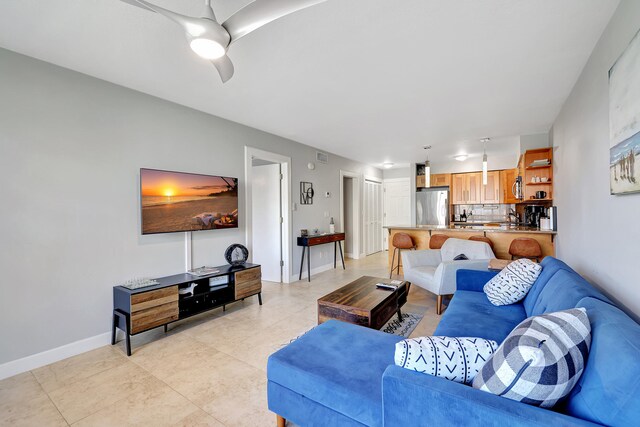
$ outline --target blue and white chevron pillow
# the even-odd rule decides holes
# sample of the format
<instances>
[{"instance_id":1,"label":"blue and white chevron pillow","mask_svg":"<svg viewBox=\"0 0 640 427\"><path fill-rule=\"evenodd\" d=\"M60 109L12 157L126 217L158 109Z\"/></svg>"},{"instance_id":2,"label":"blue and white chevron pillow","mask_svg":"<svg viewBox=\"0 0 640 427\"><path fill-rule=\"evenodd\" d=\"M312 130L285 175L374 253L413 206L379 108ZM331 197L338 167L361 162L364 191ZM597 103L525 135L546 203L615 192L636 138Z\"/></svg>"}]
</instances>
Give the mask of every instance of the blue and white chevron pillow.
<instances>
[{"instance_id":1,"label":"blue and white chevron pillow","mask_svg":"<svg viewBox=\"0 0 640 427\"><path fill-rule=\"evenodd\" d=\"M486 362L495 352L499 345L495 341L471 337L460 337L429 336L404 340L396 343L395 354L395 364L404 368L462 383L469 384Z\"/></svg>"},{"instance_id":2,"label":"blue and white chevron pillow","mask_svg":"<svg viewBox=\"0 0 640 427\"><path fill-rule=\"evenodd\" d=\"M492 304L496 306L508 305L519 301L523 299L529 291L542 270L541 266L526 258L522 258L510 263L499 273L490 280L483 288L484 292Z\"/></svg>"}]
</instances>

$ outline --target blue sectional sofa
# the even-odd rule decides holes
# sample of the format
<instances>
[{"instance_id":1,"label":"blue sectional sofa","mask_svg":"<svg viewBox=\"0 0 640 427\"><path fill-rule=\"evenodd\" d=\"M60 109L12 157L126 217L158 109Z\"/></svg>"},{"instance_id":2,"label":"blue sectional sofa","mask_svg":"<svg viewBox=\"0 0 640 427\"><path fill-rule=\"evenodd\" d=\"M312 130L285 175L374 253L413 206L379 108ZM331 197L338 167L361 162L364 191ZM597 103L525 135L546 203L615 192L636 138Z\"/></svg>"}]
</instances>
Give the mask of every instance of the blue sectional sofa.
<instances>
[{"instance_id":1,"label":"blue sectional sofa","mask_svg":"<svg viewBox=\"0 0 640 427\"><path fill-rule=\"evenodd\" d=\"M516 325L529 316L576 307L586 307L592 328L592 345L584 373L569 397L553 410L542 409L473 389L468 386L404 369L394 365L395 344L401 337L337 321L329 321L315 328L294 342L270 356L268 363L268 404L271 411L302 426L445 426L449 425L516 426L562 426L603 425L624 426L640 425L640 326L562 261L547 256L542 262L543 271L524 300L513 305L500 307L491 305L481 289L495 273L484 271L460 270L457 276L457 290L434 335L482 337L502 342Z\"/></svg>"}]
</instances>

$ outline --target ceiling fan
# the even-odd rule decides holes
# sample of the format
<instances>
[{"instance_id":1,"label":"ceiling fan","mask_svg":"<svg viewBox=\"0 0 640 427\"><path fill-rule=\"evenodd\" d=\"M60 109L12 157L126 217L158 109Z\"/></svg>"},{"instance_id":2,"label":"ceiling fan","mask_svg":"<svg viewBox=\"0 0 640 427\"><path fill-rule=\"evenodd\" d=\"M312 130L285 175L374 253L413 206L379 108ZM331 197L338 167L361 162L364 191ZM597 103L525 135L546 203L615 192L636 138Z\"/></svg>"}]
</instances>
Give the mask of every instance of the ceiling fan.
<instances>
[{"instance_id":1,"label":"ceiling fan","mask_svg":"<svg viewBox=\"0 0 640 427\"><path fill-rule=\"evenodd\" d=\"M120 0L126 3L163 15L182 27L191 48L196 54L211 61L218 71L223 82L228 81L234 74L234 65L226 54L230 45L244 36L270 22L294 12L325 1L326 0L255 0L238 11L221 24L217 20L211 5L211 0L205 0L205 9L202 18L186 16L155 5L143 0Z\"/></svg>"}]
</instances>

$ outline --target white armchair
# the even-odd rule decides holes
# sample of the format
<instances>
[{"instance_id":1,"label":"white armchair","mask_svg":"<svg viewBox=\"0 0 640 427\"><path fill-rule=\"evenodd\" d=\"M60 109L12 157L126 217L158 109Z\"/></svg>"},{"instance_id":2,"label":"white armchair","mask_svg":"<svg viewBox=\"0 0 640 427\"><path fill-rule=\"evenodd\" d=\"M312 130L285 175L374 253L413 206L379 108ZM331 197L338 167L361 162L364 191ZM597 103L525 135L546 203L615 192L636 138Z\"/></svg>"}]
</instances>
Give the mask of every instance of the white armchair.
<instances>
[{"instance_id":1,"label":"white armchair","mask_svg":"<svg viewBox=\"0 0 640 427\"><path fill-rule=\"evenodd\" d=\"M455 293L456 287L456 271L462 269L483 270L487 268L490 259L496 258L490 246L484 242L452 238L448 238L440 250L428 250L406 251L402 253L402 258L404 274L404 279L437 295L436 313L440 316L442 309L442 296ZM452 259L463 253L469 259L456 261Z\"/></svg>"}]
</instances>

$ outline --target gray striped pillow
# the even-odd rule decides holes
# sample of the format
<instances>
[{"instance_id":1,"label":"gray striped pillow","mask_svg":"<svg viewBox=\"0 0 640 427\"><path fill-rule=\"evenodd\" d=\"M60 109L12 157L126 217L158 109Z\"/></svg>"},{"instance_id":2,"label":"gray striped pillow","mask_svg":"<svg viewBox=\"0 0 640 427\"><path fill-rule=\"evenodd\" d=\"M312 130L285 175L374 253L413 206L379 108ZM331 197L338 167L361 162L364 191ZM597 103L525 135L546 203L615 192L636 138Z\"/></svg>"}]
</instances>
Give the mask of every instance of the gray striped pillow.
<instances>
[{"instance_id":1,"label":"gray striped pillow","mask_svg":"<svg viewBox=\"0 0 640 427\"><path fill-rule=\"evenodd\" d=\"M499 273L490 280L483 288L485 293L492 304L497 306L513 304L523 299L526 295L538 277L543 268L529 259L523 258L510 263Z\"/></svg>"},{"instance_id":2,"label":"gray striped pillow","mask_svg":"<svg viewBox=\"0 0 640 427\"><path fill-rule=\"evenodd\" d=\"M547 408L552 407L561 399L569 394L579 379L584 369L591 341L591 329L585 308L575 308L568 310L531 317L520 323L510 334L482 368L473 381L472 387L478 389L524 403Z\"/></svg>"}]
</instances>

